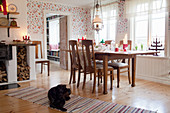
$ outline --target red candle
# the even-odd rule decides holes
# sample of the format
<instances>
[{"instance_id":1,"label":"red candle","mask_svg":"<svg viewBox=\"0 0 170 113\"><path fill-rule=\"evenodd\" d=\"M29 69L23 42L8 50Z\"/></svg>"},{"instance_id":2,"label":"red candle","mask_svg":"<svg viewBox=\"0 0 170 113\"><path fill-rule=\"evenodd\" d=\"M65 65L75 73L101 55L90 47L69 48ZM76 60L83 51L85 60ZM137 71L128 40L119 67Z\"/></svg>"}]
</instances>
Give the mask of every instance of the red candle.
<instances>
[{"instance_id":1,"label":"red candle","mask_svg":"<svg viewBox=\"0 0 170 113\"><path fill-rule=\"evenodd\" d=\"M27 35L25 35L25 39L27 40Z\"/></svg>"},{"instance_id":2,"label":"red candle","mask_svg":"<svg viewBox=\"0 0 170 113\"><path fill-rule=\"evenodd\" d=\"M30 40L30 36L28 36L28 40Z\"/></svg>"},{"instance_id":3,"label":"red candle","mask_svg":"<svg viewBox=\"0 0 170 113\"><path fill-rule=\"evenodd\" d=\"M23 35L23 40L25 40L24 37Z\"/></svg>"},{"instance_id":4,"label":"red candle","mask_svg":"<svg viewBox=\"0 0 170 113\"><path fill-rule=\"evenodd\" d=\"M119 48L115 48L115 52L118 52L119 50Z\"/></svg>"}]
</instances>

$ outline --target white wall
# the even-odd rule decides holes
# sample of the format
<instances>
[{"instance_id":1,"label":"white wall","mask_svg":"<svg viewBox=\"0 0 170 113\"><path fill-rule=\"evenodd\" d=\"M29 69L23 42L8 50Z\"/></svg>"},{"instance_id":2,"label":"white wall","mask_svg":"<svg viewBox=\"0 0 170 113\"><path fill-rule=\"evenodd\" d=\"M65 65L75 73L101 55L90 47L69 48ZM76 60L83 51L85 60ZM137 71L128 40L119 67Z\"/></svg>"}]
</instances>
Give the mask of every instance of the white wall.
<instances>
[{"instance_id":1,"label":"white wall","mask_svg":"<svg viewBox=\"0 0 170 113\"><path fill-rule=\"evenodd\" d=\"M0 28L0 40L6 40L8 43L8 41L12 41L14 39L22 39L22 36L26 34L27 32L27 9L26 11L27 5L26 6L27 2L26 0L7 0L7 4L15 4L17 7L17 12L21 13L18 15L14 15L10 14L10 17L14 17L18 18L16 20L19 27L20 25L20 28L18 29L10 29L10 37L8 38L7 32L7 28ZM0 17L7 17L2 14L0 14Z\"/></svg>"},{"instance_id":2,"label":"white wall","mask_svg":"<svg viewBox=\"0 0 170 113\"><path fill-rule=\"evenodd\" d=\"M170 86L170 73L169 75L170 69L170 59L168 57L164 57L142 56L138 56L137 58L136 67L137 65L136 73L136 77L139 78L143 79L157 82L165 84L169 84Z\"/></svg>"}]
</instances>

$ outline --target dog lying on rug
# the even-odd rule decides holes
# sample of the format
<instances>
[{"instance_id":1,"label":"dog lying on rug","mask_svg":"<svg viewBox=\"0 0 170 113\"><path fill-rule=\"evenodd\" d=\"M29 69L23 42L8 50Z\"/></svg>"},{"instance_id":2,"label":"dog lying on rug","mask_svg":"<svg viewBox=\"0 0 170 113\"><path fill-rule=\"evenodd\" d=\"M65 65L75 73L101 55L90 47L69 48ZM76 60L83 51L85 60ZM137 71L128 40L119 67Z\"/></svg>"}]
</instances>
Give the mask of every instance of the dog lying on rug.
<instances>
[{"instance_id":1,"label":"dog lying on rug","mask_svg":"<svg viewBox=\"0 0 170 113\"><path fill-rule=\"evenodd\" d=\"M58 85L58 86L51 88L48 92L48 98L50 102L50 107L59 109L59 110L63 111L67 111L67 109L63 108L63 107L65 103L65 101L69 100L70 99L69 95L71 94L71 90L67 88L66 89L66 85Z\"/></svg>"}]
</instances>

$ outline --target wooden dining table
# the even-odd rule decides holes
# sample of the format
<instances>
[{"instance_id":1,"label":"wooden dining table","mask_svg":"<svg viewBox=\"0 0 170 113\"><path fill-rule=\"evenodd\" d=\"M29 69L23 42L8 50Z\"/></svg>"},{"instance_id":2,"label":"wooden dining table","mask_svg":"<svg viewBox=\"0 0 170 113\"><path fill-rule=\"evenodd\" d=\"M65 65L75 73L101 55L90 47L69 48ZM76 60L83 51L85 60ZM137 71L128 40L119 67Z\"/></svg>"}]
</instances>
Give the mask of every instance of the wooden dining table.
<instances>
[{"instance_id":1,"label":"wooden dining table","mask_svg":"<svg viewBox=\"0 0 170 113\"><path fill-rule=\"evenodd\" d=\"M108 60L122 59L126 59L129 58L133 60L131 60L132 62L132 82L131 86L134 87L135 87L135 83L136 69L136 56L139 55L153 55L159 52L153 51L132 51L122 52L124 51L116 52L112 51L108 50L109 51L101 51L95 52L95 59L98 60L103 60L104 74L104 85L103 83L104 87L103 94L107 94L107 80L108 64Z\"/></svg>"}]
</instances>

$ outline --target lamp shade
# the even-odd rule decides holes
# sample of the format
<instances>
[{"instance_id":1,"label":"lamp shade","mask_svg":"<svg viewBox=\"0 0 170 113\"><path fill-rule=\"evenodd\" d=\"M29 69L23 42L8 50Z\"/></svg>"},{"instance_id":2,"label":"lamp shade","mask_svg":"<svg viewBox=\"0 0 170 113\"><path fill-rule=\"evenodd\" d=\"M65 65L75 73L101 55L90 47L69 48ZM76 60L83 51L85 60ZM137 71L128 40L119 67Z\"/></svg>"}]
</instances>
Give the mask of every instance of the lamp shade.
<instances>
[{"instance_id":1,"label":"lamp shade","mask_svg":"<svg viewBox=\"0 0 170 113\"><path fill-rule=\"evenodd\" d=\"M103 23L102 19L98 16L100 15L95 15L95 18L93 20L93 24L96 23Z\"/></svg>"},{"instance_id":2,"label":"lamp shade","mask_svg":"<svg viewBox=\"0 0 170 113\"><path fill-rule=\"evenodd\" d=\"M102 27L103 22L101 18L99 18L99 14L98 16L97 14L93 20L93 29L97 31L97 32L102 29L103 25Z\"/></svg>"}]
</instances>

